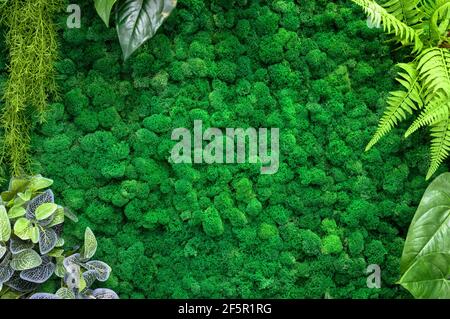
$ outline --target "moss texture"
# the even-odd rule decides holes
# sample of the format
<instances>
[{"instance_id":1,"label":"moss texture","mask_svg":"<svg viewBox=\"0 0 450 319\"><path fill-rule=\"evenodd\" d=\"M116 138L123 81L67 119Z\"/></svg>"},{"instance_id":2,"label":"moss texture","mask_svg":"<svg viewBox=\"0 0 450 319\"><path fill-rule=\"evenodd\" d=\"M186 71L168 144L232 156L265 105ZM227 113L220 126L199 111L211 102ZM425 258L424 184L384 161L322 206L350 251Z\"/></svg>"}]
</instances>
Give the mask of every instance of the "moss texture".
<instances>
[{"instance_id":1,"label":"moss texture","mask_svg":"<svg viewBox=\"0 0 450 319\"><path fill-rule=\"evenodd\" d=\"M32 138L36 171L55 180L54 189L60 198L80 216L80 222L64 229L70 243L79 242L86 226L90 226L99 238L99 256L112 266L114 272L107 284L124 298L266 297L271 298L371 298L408 297L407 293L394 284L399 275L399 259L409 223L426 185L427 142L419 135L404 141L398 128L367 153L362 152L375 129L387 94L394 86L394 57L378 30L368 29L361 11L346 1L314 1L180 0L177 8L155 37L123 65L114 29L107 30L95 13L91 1L82 0L82 29L64 29L61 35L62 57L57 66L63 101L52 105L47 122L38 128ZM172 165L167 161L173 143L169 138L173 128L193 126L193 119L202 119L205 127L280 127L281 165L277 175L260 175L259 168L253 165ZM372 263L380 264L382 272L382 289L366 289L366 267Z\"/></svg>"}]
</instances>

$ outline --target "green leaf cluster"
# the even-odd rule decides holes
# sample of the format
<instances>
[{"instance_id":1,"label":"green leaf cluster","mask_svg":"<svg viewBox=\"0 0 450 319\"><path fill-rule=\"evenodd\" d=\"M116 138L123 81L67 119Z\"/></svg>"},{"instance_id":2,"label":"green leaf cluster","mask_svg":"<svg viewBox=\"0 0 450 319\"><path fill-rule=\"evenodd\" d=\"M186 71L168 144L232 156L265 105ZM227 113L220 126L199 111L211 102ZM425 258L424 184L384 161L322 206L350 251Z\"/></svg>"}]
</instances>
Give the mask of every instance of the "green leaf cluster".
<instances>
[{"instance_id":1,"label":"green leaf cluster","mask_svg":"<svg viewBox=\"0 0 450 319\"><path fill-rule=\"evenodd\" d=\"M52 180L37 175L30 177L11 178L8 190L1 193L0 206L0 298L25 297L37 290L41 284L49 280L54 275L69 280L72 263L83 267L87 270L79 274L77 278L80 284L77 288L80 292L87 293L86 289L92 285L95 280L104 281L108 279L111 269L108 265L100 261L88 261L96 252L97 242L92 231L87 227L85 234L85 243L80 253L66 257L63 246L65 241L61 236L65 217L77 221L75 217L66 209L54 203L53 191L46 189L52 185ZM102 295L112 295L102 290Z\"/></svg>"},{"instance_id":2,"label":"green leaf cluster","mask_svg":"<svg viewBox=\"0 0 450 319\"><path fill-rule=\"evenodd\" d=\"M415 298L434 298L450 299L450 186L450 173L444 173L435 179L429 186L425 192L410 226L404 247L400 265L402 274L399 284L410 291Z\"/></svg>"},{"instance_id":3,"label":"green leaf cluster","mask_svg":"<svg viewBox=\"0 0 450 319\"><path fill-rule=\"evenodd\" d=\"M110 266L103 262L98 260L89 260L96 253L97 243L95 236L90 228L86 228L85 233L85 241L80 253L76 253L64 258L63 265L65 270L64 277L64 283L62 287L58 289L55 294L43 293L37 293L32 295L29 299L117 299L119 298L113 290L105 288L90 289L96 280L104 283L109 278L111 271Z\"/></svg>"},{"instance_id":4,"label":"green leaf cluster","mask_svg":"<svg viewBox=\"0 0 450 319\"><path fill-rule=\"evenodd\" d=\"M381 27L404 47L412 47L412 53L416 56L411 63L399 63L399 71L397 80L401 85L403 89L391 92L387 100L387 107L380 121L376 132L366 148L368 150L401 121L407 119L409 115L416 114L416 118L405 134L406 138L421 127L430 127L431 139L431 157L427 180L434 174L444 160L448 157L450 148L450 121L449 117L450 95L450 0L432 0L428 1L412 0L391 0L382 5L370 0L351 0L363 8L368 16L368 26L373 27Z\"/></svg>"},{"instance_id":5,"label":"green leaf cluster","mask_svg":"<svg viewBox=\"0 0 450 319\"><path fill-rule=\"evenodd\" d=\"M96 11L108 27L109 25L111 12L116 2L115 15L117 33L125 61L144 43L155 35L156 32L175 7L177 2L176 0L98 0L94 0Z\"/></svg>"}]
</instances>

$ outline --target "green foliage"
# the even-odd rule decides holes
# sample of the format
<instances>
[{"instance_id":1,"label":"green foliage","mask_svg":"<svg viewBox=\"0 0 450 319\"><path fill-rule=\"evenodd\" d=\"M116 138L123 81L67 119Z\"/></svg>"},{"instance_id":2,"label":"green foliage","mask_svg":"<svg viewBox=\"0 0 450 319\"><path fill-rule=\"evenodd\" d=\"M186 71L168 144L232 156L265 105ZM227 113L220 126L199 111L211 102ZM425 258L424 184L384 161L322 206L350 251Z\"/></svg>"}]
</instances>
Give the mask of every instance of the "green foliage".
<instances>
[{"instance_id":1,"label":"green foliage","mask_svg":"<svg viewBox=\"0 0 450 319\"><path fill-rule=\"evenodd\" d=\"M60 85L63 101L50 105L53 115L33 132L33 158L39 171L55 180L52 188L57 196L79 216L79 223L66 223L64 235L69 248L83 240L86 226L92 227L99 243L95 257L107 262L114 271L104 286L118 292L122 298L323 298L327 293L334 298L403 298L411 295L395 282L399 277L398 257L401 253L403 233L425 188L426 148L423 137L414 134L405 144L393 133L369 152L362 154L363 144L375 127L382 99L392 87L390 70L393 65L387 54L389 48L378 31L367 28L358 10L353 10L347 0L333 1L214 1L182 0L154 37L125 62L121 61L121 49L113 30L107 31L102 20L97 17L91 0L80 0L84 27L76 31L63 27L61 40ZM191 128L194 119L203 119L205 127L280 127L280 169L276 175L260 175L257 166L245 164L227 165L173 164L167 161L173 143L170 132L177 127ZM375 258L382 261L383 284L381 289L367 289L365 283L369 257L380 246L384 251ZM323 237L338 235L343 246L340 253L323 254ZM99 124L94 131L76 119L84 110L95 114ZM216 67L225 60L237 65L221 80ZM219 218L210 218L212 237L205 232L206 213ZM103 115L113 109L113 121ZM274 43L277 52L270 52L270 43ZM115 167L120 167L115 174L108 173ZM206 73L196 66L206 66ZM262 21L272 24L264 28Z\"/></svg>"},{"instance_id":2,"label":"green foliage","mask_svg":"<svg viewBox=\"0 0 450 319\"><path fill-rule=\"evenodd\" d=\"M31 295L30 299L119 299L118 295L111 289L103 288L92 289L92 285L97 281L103 282L107 281L111 273L111 268L105 262L89 259L95 254L96 248L96 239L91 229L88 227L85 231L85 241L82 249L82 253L76 253L64 258L62 264L64 268L63 285L57 290L55 294L45 293L36 293Z\"/></svg>"},{"instance_id":3,"label":"green foliage","mask_svg":"<svg viewBox=\"0 0 450 319\"><path fill-rule=\"evenodd\" d=\"M117 4L116 13L116 27L124 58L126 60L143 44L155 35L156 32L169 15L176 5L177 0L119 0ZM94 0L96 11L108 27L109 26L110 14L117 0Z\"/></svg>"},{"instance_id":4,"label":"green foliage","mask_svg":"<svg viewBox=\"0 0 450 319\"><path fill-rule=\"evenodd\" d=\"M4 107L0 120L3 131L1 162L8 164L13 175L18 176L29 171L30 158L29 153L30 138L29 133L32 121L29 113L36 113L40 121L44 121L48 98L56 96L56 88L54 64L57 58L57 35L53 19L54 15L62 6L62 0L37 0L32 2L23 0L12 0L3 8L1 22L7 27L6 42L9 52L9 77L4 89L3 99Z\"/></svg>"},{"instance_id":5,"label":"green foliage","mask_svg":"<svg viewBox=\"0 0 450 319\"><path fill-rule=\"evenodd\" d=\"M444 173L436 178L428 187L425 192L420 203L409 228L403 251L400 265L402 276L398 283L409 290L415 298L434 298L450 299L450 253L448 248L450 244L450 173Z\"/></svg>"},{"instance_id":6,"label":"green foliage","mask_svg":"<svg viewBox=\"0 0 450 319\"><path fill-rule=\"evenodd\" d=\"M65 217L76 221L75 217L65 208L54 203L53 192L47 188L53 184L51 180L38 175L30 177L11 178L8 190L1 193L0 218L0 298L11 298L26 297L31 293L39 289L40 285L51 279L54 274L58 277L65 278L66 282L74 276L70 266L74 263L83 267L86 271L77 275L81 286L71 288L69 293L75 297L92 295L97 298L118 298L115 293L104 289L92 291L88 289L95 280L106 281L111 271L111 267L100 261L88 261L96 252L97 244L94 234L88 227L85 232L85 243L82 249L82 253L65 257L63 246L65 242L61 235Z\"/></svg>"},{"instance_id":7,"label":"green foliage","mask_svg":"<svg viewBox=\"0 0 450 319\"><path fill-rule=\"evenodd\" d=\"M413 46L413 52L416 56L413 62L399 64L400 71L397 80L404 88L404 90L391 92L387 100L387 108L379 123L378 129L366 148L368 150L401 121L405 120L409 115L417 114L417 118L405 133L406 138L420 128L426 126L430 127L432 140L431 144L430 165L427 175L427 180L434 174L441 164L448 156L450 145L449 107L450 103L450 53L449 49L450 37L450 2L443 0L420 1L390 0L382 6L371 0L353 0L353 2L363 7L368 15L368 25L378 27L383 26L384 31L393 34L395 39L405 46Z\"/></svg>"}]
</instances>

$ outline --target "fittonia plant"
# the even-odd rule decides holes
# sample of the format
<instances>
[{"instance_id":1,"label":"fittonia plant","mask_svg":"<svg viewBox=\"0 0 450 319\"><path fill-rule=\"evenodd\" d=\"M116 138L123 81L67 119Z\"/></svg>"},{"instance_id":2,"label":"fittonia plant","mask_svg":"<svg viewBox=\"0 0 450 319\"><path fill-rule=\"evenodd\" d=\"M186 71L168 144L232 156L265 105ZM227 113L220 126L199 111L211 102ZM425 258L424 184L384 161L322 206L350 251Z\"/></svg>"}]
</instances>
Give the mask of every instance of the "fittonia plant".
<instances>
[{"instance_id":1,"label":"fittonia plant","mask_svg":"<svg viewBox=\"0 0 450 319\"><path fill-rule=\"evenodd\" d=\"M430 127L431 139L431 161L427 176L427 180L433 175L443 161L448 157L450 149L450 59L450 0L391 0L382 5L370 0L351 0L362 7L368 15L368 26L373 27L382 27L385 32L393 36L402 46L411 48L413 57L411 62L399 64L398 82L403 86L403 90L393 91L387 99L387 107L372 140L368 144L366 150L368 150L401 121L405 120L410 115L415 114L416 118L404 135L407 137L424 126Z\"/></svg>"},{"instance_id":2,"label":"fittonia plant","mask_svg":"<svg viewBox=\"0 0 450 319\"><path fill-rule=\"evenodd\" d=\"M76 217L67 209L55 203L52 191L46 188L51 186L53 181L38 175L31 177L12 178L7 191L1 193L0 204L0 298L25 298L39 289L40 285L51 279L54 275L71 284L59 290L57 296L63 298L117 298L116 294L108 289L94 290L89 289L96 280L103 281L108 279L111 270L108 265L100 261L88 261L96 252L97 243L94 235L90 229L86 228L85 243L80 253L72 254L66 258L63 246L64 242L62 235L63 224L66 217L76 222ZM37 298L42 295L32 295Z\"/></svg>"}]
</instances>

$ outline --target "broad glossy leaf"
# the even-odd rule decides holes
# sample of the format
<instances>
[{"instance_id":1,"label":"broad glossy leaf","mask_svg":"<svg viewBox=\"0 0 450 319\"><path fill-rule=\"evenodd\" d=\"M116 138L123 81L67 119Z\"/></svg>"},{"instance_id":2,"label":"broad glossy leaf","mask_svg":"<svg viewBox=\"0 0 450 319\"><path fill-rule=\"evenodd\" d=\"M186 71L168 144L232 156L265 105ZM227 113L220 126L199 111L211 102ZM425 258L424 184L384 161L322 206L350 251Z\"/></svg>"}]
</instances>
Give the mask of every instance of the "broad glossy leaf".
<instances>
[{"instance_id":1,"label":"broad glossy leaf","mask_svg":"<svg viewBox=\"0 0 450 319\"><path fill-rule=\"evenodd\" d=\"M132 0L123 0L118 5L116 12L116 24L119 41L120 42L125 60L138 48L155 34L158 29L176 6L176 0L142 0L138 1Z\"/></svg>"},{"instance_id":2,"label":"broad glossy leaf","mask_svg":"<svg viewBox=\"0 0 450 319\"><path fill-rule=\"evenodd\" d=\"M55 270L56 266L55 264L51 262L50 258L46 256L45 256L43 257L42 258L42 264L38 267L27 270L25 270L20 273L20 277L24 280L35 283L43 283L47 281L53 274Z\"/></svg>"},{"instance_id":3,"label":"broad glossy leaf","mask_svg":"<svg viewBox=\"0 0 450 319\"><path fill-rule=\"evenodd\" d=\"M405 273L410 266L420 257L431 253L450 252L450 173L444 173L436 178L427 188L422 198L418 208L409 228L401 260L401 272Z\"/></svg>"},{"instance_id":4,"label":"broad glossy leaf","mask_svg":"<svg viewBox=\"0 0 450 319\"><path fill-rule=\"evenodd\" d=\"M21 252L15 255L13 255L13 257L10 263L11 266L14 270L19 271L30 269L37 267L42 264L42 259L38 253L31 249L27 249L27 250Z\"/></svg>"},{"instance_id":5,"label":"broad glossy leaf","mask_svg":"<svg viewBox=\"0 0 450 319\"><path fill-rule=\"evenodd\" d=\"M118 0L94 0L96 10L98 14L107 26L109 26L109 23L111 11L114 5L117 1Z\"/></svg>"},{"instance_id":6,"label":"broad glossy leaf","mask_svg":"<svg viewBox=\"0 0 450 319\"><path fill-rule=\"evenodd\" d=\"M24 216L26 212L25 208L21 206L14 206L10 208L8 212L8 216L11 220L12 219Z\"/></svg>"},{"instance_id":7,"label":"broad glossy leaf","mask_svg":"<svg viewBox=\"0 0 450 319\"><path fill-rule=\"evenodd\" d=\"M101 261L93 260L94 261L89 261L85 264L84 265L88 270L92 270L95 271L96 277L97 280L102 282L106 281L109 277L111 270L110 266L105 263Z\"/></svg>"},{"instance_id":8,"label":"broad glossy leaf","mask_svg":"<svg viewBox=\"0 0 450 319\"><path fill-rule=\"evenodd\" d=\"M37 191L49 187L53 184L53 180L40 176L42 175L37 175L32 177L30 182L29 184L29 188L33 191Z\"/></svg>"},{"instance_id":9,"label":"broad glossy leaf","mask_svg":"<svg viewBox=\"0 0 450 319\"><path fill-rule=\"evenodd\" d=\"M31 249L33 247L33 243L29 241L25 241L20 239L20 238L13 236L12 236L10 240L10 245L9 245L11 253L14 254L15 254L19 253L27 249Z\"/></svg>"},{"instance_id":10,"label":"broad glossy leaf","mask_svg":"<svg viewBox=\"0 0 450 319\"><path fill-rule=\"evenodd\" d=\"M4 205L0 205L0 242L4 242L8 241L11 235L11 224L9 219L7 213L6 209Z\"/></svg>"},{"instance_id":11,"label":"broad glossy leaf","mask_svg":"<svg viewBox=\"0 0 450 319\"><path fill-rule=\"evenodd\" d=\"M75 295L71 290L65 287L61 287L56 293L56 295L60 297L62 299L75 299L76 296Z\"/></svg>"},{"instance_id":12,"label":"broad glossy leaf","mask_svg":"<svg viewBox=\"0 0 450 319\"><path fill-rule=\"evenodd\" d=\"M50 190L46 190L46 191L39 195L35 197L28 203L26 211L26 217L30 219L34 219L35 217L35 212L37 208L41 205L45 203L53 203L54 201L54 196L52 191Z\"/></svg>"},{"instance_id":13,"label":"broad glossy leaf","mask_svg":"<svg viewBox=\"0 0 450 319\"><path fill-rule=\"evenodd\" d=\"M96 289L92 292L92 296L96 298L97 299L119 299L118 295L112 290L111 289L103 288L99 288L97 289Z\"/></svg>"},{"instance_id":14,"label":"broad glossy leaf","mask_svg":"<svg viewBox=\"0 0 450 319\"><path fill-rule=\"evenodd\" d=\"M61 299L60 297L55 294L47 293L36 293L32 295L27 299L43 300L56 299Z\"/></svg>"},{"instance_id":15,"label":"broad glossy leaf","mask_svg":"<svg viewBox=\"0 0 450 319\"><path fill-rule=\"evenodd\" d=\"M84 245L82 251L81 255L83 259L90 259L95 254L97 247L97 242L95 236L92 231L88 226L85 231Z\"/></svg>"},{"instance_id":16,"label":"broad glossy leaf","mask_svg":"<svg viewBox=\"0 0 450 319\"><path fill-rule=\"evenodd\" d=\"M23 293L27 293L32 291L36 289L38 286L38 284L32 283L21 279L18 273L14 273L14 274L11 278L5 285L6 285L18 291Z\"/></svg>"},{"instance_id":17,"label":"broad glossy leaf","mask_svg":"<svg viewBox=\"0 0 450 319\"><path fill-rule=\"evenodd\" d=\"M36 208L35 215L36 219L39 220L43 220L48 218L53 215L56 211L58 207L56 204L52 203L44 203L42 204Z\"/></svg>"},{"instance_id":18,"label":"broad glossy leaf","mask_svg":"<svg viewBox=\"0 0 450 319\"><path fill-rule=\"evenodd\" d=\"M69 209L65 207L64 208L64 213L65 217L69 218L70 220L74 222L78 222L78 217Z\"/></svg>"},{"instance_id":19,"label":"broad glossy leaf","mask_svg":"<svg viewBox=\"0 0 450 319\"><path fill-rule=\"evenodd\" d=\"M40 252L42 255L46 254L55 248L58 238L56 233L53 229L49 228L42 228L39 233L39 248Z\"/></svg>"},{"instance_id":20,"label":"broad glossy leaf","mask_svg":"<svg viewBox=\"0 0 450 319\"><path fill-rule=\"evenodd\" d=\"M450 299L450 283L449 279L450 273L450 254L434 253L419 257L402 277L399 282L402 286L409 290L414 297L419 299Z\"/></svg>"},{"instance_id":21,"label":"broad glossy leaf","mask_svg":"<svg viewBox=\"0 0 450 319\"><path fill-rule=\"evenodd\" d=\"M32 226L30 220L27 219L22 217L17 220L14 225L14 234L18 237L23 240L27 240L30 239L31 235L31 228Z\"/></svg>"}]
</instances>

